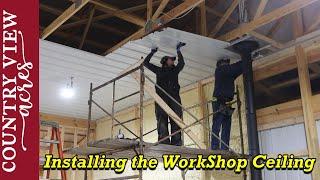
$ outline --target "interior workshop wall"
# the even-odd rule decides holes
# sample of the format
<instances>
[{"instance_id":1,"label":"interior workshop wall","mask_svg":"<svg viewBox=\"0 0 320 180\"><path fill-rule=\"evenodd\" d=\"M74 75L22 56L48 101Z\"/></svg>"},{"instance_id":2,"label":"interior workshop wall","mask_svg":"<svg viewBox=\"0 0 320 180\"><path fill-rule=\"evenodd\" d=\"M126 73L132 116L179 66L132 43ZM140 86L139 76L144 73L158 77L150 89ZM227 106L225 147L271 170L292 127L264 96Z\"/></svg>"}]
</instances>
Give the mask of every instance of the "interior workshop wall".
<instances>
[{"instance_id":1,"label":"interior workshop wall","mask_svg":"<svg viewBox=\"0 0 320 180\"><path fill-rule=\"evenodd\" d=\"M301 99L295 100L272 106L261 109L260 108L257 112L260 123L260 128L259 135L260 149L261 153L265 153L272 157L276 157L279 154L293 154L299 157L304 157L304 158L308 156L307 146L304 123L302 106ZM291 170L283 171L276 171L274 170L270 171L264 170L262 175L263 175L264 180L275 180L279 179L302 180L311 180L311 174L305 174L301 171L289 171ZM315 94L312 98L313 102L313 106L314 116L316 120L317 130L319 140L320 138L320 109L319 105L320 101L320 94ZM277 127L270 127L263 125L269 122L275 122Z\"/></svg>"},{"instance_id":2,"label":"interior workshop wall","mask_svg":"<svg viewBox=\"0 0 320 180\"><path fill-rule=\"evenodd\" d=\"M163 167L160 163L159 166L156 170L143 172L143 179L155 179L159 180L164 179L181 179L181 172L178 168L171 171L164 171ZM154 110L154 102L147 101L143 108L143 132L145 133L156 128L156 120ZM99 140L107 138L111 138L111 126L112 122L109 116L98 120L97 121L95 140ZM183 107L190 107L200 103L199 92L197 87L184 91L182 89L181 97ZM231 148L240 153L241 148L240 141L238 117L236 110L233 115L231 137ZM118 175L111 171L93 171L93 179L98 179L118 177L131 175L139 173L136 171L132 171L130 167L127 167L125 173ZM139 111L136 107L132 107L116 113L115 118L121 122L123 122L136 117L139 117ZM242 175L236 175L232 172L221 172L211 171L214 173L209 173L212 179L242 179ZM190 128L198 137L200 139L204 142L204 132L209 128L211 131L212 117L210 117L210 124L208 128L203 128L201 123ZM195 171L189 170L186 174L186 179L204 179L204 171ZM203 85L204 96L207 101L212 99L213 85L212 82ZM139 119L125 124L129 129L139 135ZM119 128L126 138L136 138L132 135L120 125L113 128L113 137L118 133ZM157 130L143 137L145 142L157 142ZM243 122L243 129L245 144L245 149L247 152L247 144L245 116L244 105L241 110ZM184 112L183 117L183 121L187 124L193 123L195 121L188 113ZM184 145L190 147L197 147L186 134L184 134ZM192 114L198 118L200 118L200 107L198 106L189 110ZM236 80L240 90L242 102L244 102L242 83L242 79L241 77ZM212 111L211 103L209 103L209 113L213 112Z\"/></svg>"}]
</instances>

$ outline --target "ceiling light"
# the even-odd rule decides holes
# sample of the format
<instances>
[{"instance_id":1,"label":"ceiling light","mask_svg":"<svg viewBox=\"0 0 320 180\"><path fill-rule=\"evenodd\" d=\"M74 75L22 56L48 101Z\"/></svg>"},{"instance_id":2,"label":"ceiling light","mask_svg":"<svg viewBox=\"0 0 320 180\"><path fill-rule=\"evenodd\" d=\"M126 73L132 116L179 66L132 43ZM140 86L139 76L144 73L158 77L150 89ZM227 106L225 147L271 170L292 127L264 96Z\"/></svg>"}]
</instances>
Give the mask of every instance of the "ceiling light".
<instances>
[{"instance_id":1,"label":"ceiling light","mask_svg":"<svg viewBox=\"0 0 320 180\"><path fill-rule=\"evenodd\" d=\"M73 97L74 97L75 93L75 91L73 87L73 77L71 77L70 84L66 84L68 85L66 87L61 89L60 95L64 98L69 99Z\"/></svg>"},{"instance_id":2,"label":"ceiling light","mask_svg":"<svg viewBox=\"0 0 320 180\"><path fill-rule=\"evenodd\" d=\"M69 87L65 88L64 87L61 91L61 95L63 98L67 98L68 99L74 97L75 93L74 89Z\"/></svg>"}]
</instances>

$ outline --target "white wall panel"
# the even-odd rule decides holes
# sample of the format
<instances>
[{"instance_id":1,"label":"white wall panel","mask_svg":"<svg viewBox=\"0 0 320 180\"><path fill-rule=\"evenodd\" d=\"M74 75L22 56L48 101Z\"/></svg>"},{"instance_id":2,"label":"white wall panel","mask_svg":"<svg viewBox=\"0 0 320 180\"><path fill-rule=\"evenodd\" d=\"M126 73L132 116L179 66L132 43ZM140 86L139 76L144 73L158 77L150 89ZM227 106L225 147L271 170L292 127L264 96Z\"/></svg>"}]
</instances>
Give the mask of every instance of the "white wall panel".
<instances>
[{"instance_id":1,"label":"white wall panel","mask_svg":"<svg viewBox=\"0 0 320 180\"><path fill-rule=\"evenodd\" d=\"M303 123L295 125L284 127L266 130L260 131L259 133L260 149L261 153L265 154L274 155L286 153L298 153L307 150L307 147L304 127ZM268 170L264 169L262 174L264 180L311 180L311 174L304 174L303 171L282 170L280 171L272 170ZM317 126L319 127L319 121Z\"/></svg>"}]
</instances>

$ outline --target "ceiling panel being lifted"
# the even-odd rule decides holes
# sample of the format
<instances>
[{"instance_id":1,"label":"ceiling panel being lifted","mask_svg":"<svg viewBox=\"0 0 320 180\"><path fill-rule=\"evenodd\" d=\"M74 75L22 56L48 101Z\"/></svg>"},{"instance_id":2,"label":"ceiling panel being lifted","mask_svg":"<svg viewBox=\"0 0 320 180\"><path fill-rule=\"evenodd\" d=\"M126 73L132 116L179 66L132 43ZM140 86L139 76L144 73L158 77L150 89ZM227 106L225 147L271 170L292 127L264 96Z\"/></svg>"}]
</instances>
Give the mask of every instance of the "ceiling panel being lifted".
<instances>
[{"instance_id":1,"label":"ceiling panel being lifted","mask_svg":"<svg viewBox=\"0 0 320 180\"><path fill-rule=\"evenodd\" d=\"M151 48L158 47L158 51L151 60L153 64L160 65L160 59L165 55L176 55L175 45L180 41L187 44L181 51L184 57L186 65L179 76L179 80L181 87L183 87L213 75L217 60L223 57L227 56L234 60L238 58L238 55L225 49L230 44L225 42L182 31L170 28L167 28L162 31L153 33L139 40L129 42L120 48L104 57L93 54L80 50L47 41L41 40L40 45L40 111L52 114L60 114L74 117L83 118L87 118L88 107L87 103L89 92L89 85L91 81L95 87L111 79L116 77L122 72L143 58L149 53ZM116 99L137 91L139 87L135 80L130 77L126 77L117 82L116 90ZM106 110L111 111L112 93L112 87L105 87L95 93L94 97ZM69 82L70 77L74 77L74 85L77 90L76 96L71 100L59 98L59 90ZM116 110L120 110L138 103L140 98L137 95L127 100L117 102ZM93 118L97 119L106 115L96 107L93 111ZM155 75L147 69L146 74L154 79ZM146 99L151 97L146 94Z\"/></svg>"}]
</instances>

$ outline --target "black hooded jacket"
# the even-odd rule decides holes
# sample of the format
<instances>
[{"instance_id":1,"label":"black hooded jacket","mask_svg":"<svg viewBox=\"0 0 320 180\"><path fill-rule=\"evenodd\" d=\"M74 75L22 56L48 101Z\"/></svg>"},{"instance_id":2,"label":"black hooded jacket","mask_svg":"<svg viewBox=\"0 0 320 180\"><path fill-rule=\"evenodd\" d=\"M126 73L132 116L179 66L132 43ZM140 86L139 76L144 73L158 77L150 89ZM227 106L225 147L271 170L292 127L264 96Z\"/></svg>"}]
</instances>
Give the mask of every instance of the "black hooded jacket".
<instances>
[{"instance_id":1,"label":"black hooded jacket","mask_svg":"<svg viewBox=\"0 0 320 180\"><path fill-rule=\"evenodd\" d=\"M235 88L234 82L237 77L242 74L242 60L238 62L230 65L223 65L219 67L216 68L215 73L215 84L214 89L213 96L219 99L226 101L230 101L233 99Z\"/></svg>"},{"instance_id":2,"label":"black hooded jacket","mask_svg":"<svg viewBox=\"0 0 320 180\"><path fill-rule=\"evenodd\" d=\"M173 97L179 97L180 85L179 86L178 76L179 72L183 69L184 65L185 65L183 57L180 51L177 51L178 57L178 63L176 66L170 67L159 67L155 65L150 63L150 59L151 59L154 53L150 53L144 60L144 66L156 74L156 83ZM163 98L168 98L160 89L156 87L156 91L159 96Z\"/></svg>"}]
</instances>

